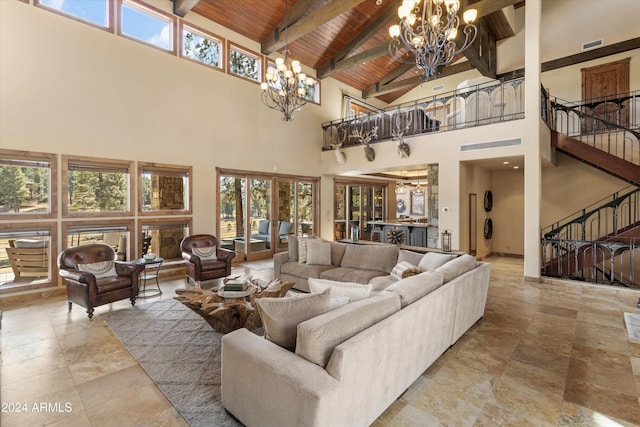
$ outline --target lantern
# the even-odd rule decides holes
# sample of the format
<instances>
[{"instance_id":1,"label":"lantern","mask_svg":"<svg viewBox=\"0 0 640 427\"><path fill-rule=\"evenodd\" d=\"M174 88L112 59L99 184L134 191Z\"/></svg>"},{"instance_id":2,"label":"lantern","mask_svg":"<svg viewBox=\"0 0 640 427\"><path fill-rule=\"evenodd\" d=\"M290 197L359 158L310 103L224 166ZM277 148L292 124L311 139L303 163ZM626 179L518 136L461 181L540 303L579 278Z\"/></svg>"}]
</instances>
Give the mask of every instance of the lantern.
<instances>
[{"instance_id":1,"label":"lantern","mask_svg":"<svg viewBox=\"0 0 640 427\"><path fill-rule=\"evenodd\" d=\"M448 230L444 230L442 233L441 238L441 243L442 251L445 252L450 252L451 250L451 234Z\"/></svg>"}]
</instances>

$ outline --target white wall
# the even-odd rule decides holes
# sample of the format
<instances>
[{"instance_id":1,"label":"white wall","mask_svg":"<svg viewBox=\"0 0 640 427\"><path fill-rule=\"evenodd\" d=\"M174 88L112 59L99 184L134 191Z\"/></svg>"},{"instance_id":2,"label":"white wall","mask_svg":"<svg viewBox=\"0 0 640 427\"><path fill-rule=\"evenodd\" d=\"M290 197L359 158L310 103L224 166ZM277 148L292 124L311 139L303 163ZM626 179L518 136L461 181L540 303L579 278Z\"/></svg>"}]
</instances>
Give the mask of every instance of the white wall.
<instances>
[{"instance_id":1,"label":"white wall","mask_svg":"<svg viewBox=\"0 0 640 427\"><path fill-rule=\"evenodd\" d=\"M280 114L261 104L259 85L239 79L135 42L18 1L2 0L0 4L0 93L0 144L3 148L187 165L193 165L193 210L194 232L214 232L216 223L215 206L215 167L320 176L321 123L334 117L335 112L310 103L288 123L282 122ZM329 79L323 81L323 93L338 92L336 81ZM332 96L327 96L326 105L336 105ZM254 43L247 48L260 50ZM204 28L207 21L196 23ZM211 28L217 34L220 28Z\"/></svg>"}]
</instances>

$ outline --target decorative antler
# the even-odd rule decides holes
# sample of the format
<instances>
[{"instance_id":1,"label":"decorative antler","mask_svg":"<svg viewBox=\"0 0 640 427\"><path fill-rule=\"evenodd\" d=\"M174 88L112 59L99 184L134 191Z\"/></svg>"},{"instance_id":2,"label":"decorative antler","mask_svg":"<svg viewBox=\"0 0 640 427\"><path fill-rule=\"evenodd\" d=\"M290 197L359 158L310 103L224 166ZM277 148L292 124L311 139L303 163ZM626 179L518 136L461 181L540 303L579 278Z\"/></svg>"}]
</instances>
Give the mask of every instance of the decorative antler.
<instances>
[{"instance_id":1,"label":"decorative antler","mask_svg":"<svg viewBox=\"0 0 640 427\"><path fill-rule=\"evenodd\" d=\"M404 132L408 131L412 122L413 115L409 115L409 119L405 127L401 131L401 125L400 114L397 114L395 120L396 121L395 125L396 129L393 129L391 133L392 135L392 140L397 141L398 153L401 158L406 158L410 156L410 146L404 141L403 136Z\"/></svg>"},{"instance_id":2,"label":"decorative antler","mask_svg":"<svg viewBox=\"0 0 640 427\"><path fill-rule=\"evenodd\" d=\"M359 130L354 130L349 137L359 140L359 144L364 144L365 153L367 160L371 162L375 160L375 151L370 145L371 140L377 137L378 126L374 126L370 131L364 132L363 128L365 123L362 123Z\"/></svg>"},{"instance_id":3,"label":"decorative antler","mask_svg":"<svg viewBox=\"0 0 640 427\"><path fill-rule=\"evenodd\" d=\"M338 164L342 165L346 163L346 154L340 149L346 140L348 133L346 128L342 132L342 136L338 138L338 142L330 144L335 151L336 160ZM338 135L340 134L341 129L337 129Z\"/></svg>"}]
</instances>

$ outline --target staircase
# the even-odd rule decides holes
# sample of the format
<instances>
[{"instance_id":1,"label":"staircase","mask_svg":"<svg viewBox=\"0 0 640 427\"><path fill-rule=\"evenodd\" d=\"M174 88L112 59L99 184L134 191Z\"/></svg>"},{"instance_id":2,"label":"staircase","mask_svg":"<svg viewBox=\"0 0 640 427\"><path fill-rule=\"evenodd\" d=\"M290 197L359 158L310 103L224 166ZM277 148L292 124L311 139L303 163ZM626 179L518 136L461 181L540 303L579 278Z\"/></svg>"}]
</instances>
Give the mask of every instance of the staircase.
<instances>
[{"instance_id":1,"label":"staircase","mask_svg":"<svg viewBox=\"0 0 640 427\"><path fill-rule=\"evenodd\" d=\"M548 100L545 116L551 129L551 144L556 149L630 183L630 186L542 230L543 264L542 275L560 277L627 287L640 288L640 212L640 131L638 127L640 107L640 93L635 92L609 100L600 100L579 104L572 103L555 98ZM608 114L601 114L603 110Z\"/></svg>"}]
</instances>

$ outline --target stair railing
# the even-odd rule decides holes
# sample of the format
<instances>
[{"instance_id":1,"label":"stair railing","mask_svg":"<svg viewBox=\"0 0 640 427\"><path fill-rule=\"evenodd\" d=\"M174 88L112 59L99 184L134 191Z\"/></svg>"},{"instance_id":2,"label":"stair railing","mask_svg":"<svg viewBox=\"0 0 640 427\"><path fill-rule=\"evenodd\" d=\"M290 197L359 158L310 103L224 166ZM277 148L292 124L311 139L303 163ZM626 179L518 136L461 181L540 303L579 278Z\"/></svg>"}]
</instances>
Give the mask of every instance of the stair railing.
<instances>
[{"instance_id":1,"label":"stair railing","mask_svg":"<svg viewBox=\"0 0 640 427\"><path fill-rule=\"evenodd\" d=\"M638 116L640 109L640 90L615 99L626 99L620 105L629 107L630 112L629 119L622 120L620 111L622 107L617 108L617 114L600 114L598 106L615 104L610 101L579 103L572 102L553 97L548 97L548 110L545 116L547 123L551 129L580 141L586 144L637 165L640 165L640 130L638 126Z\"/></svg>"},{"instance_id":2,"label":"stair railing","mask_svg":"<svg viewBox=\"0 0 640 427\"><path fill-rule=\"evenodd\" d=\"M637 287L635 278L640 276L636 270L637 258L636 248L640 249L640 242L635 238L624 237L619 234L640 224L640 189L634 186L629 186L624 189L568 216L542 230L542 273L547 276L568 277L588 281Z\"/></svg>"}]
</instances>

